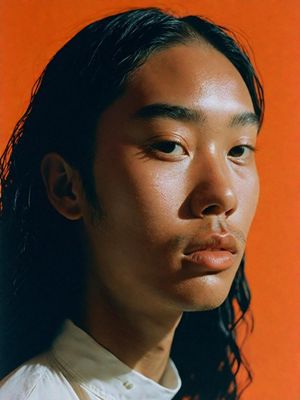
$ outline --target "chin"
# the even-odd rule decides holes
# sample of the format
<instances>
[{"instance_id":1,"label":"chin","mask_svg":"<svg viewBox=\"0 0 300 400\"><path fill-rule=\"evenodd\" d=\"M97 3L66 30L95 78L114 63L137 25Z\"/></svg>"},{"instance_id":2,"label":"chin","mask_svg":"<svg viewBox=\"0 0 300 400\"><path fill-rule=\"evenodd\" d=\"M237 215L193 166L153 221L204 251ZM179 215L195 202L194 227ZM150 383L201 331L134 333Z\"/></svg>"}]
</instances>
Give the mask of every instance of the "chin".
<instances>
[{"instance_id":1,"label":"chin","mask_svg":"<svg viewBox=\"0 0 300 400\"><path fill-rule=\"evenodd\" d=\"M207 299L207 301L200 302L196 302L193 304L187 305L185 306L183 311L210 311L215 309L221 306L225 301L227 297L227 296L224 297L216 299Z\"/></svg>"},{"instance_id":2,"label":"chin","mask_svg":"<svg viewBox=\"0 0 300 400\"><path fill-rule=\"evenodd\" d=\"M219 299L214 299L204 304L201 304L196 311L208 311L213 310L219 307L224 303L227 298L227 296L226 296Z\"/></svg>"},{"instance_id":3,"label":"chin","mask_svg":"<svg viewBox=\"0 0 300 400\"><path fill-rule=\"evenodd\" d=\"M224 303L228 296L232 282L224 282L221 278L220 280L214 276L207 276L204 280L202 276L202 278L199 282L188 285L177 293L179 296L178 300L182 311L207 311L215 309L222 305Z\"/></svg>"}]
</instances>

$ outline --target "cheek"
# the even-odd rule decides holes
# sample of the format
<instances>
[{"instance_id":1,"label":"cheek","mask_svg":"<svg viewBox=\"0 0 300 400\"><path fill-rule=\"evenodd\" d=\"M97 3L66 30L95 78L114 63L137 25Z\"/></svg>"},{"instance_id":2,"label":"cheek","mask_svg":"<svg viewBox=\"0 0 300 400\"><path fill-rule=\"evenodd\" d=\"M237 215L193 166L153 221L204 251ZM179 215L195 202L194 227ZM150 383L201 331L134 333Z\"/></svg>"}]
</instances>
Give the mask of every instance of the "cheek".
<instances>
[{"instance_id":1,"label":"cheek","mask_svg":"<svg viewBox=\"0 0 300 400\"><path fill-rule=\"evenodd\" d=\"M254 169L245 174L240 180L239 178L236 184L237 189L236 190L238 201L238 207L236 212L233 216L233 220L235 218L239 219L239 223L245 234L249 233L248 232L256 211L259 195L259 180L256 169Z\"/></svg>"},{"instance_id":2,"label":"cheek","mask_svg":"<svg viewBox=\"0 0 300 400\"><path fill-rule=\"evenodd\" d=\"M175 165L164 165L164 163L154 162L147 160L145 162L137 161L132 157L128 157L128 160L123 156L110 168L101 169L107 173L100 173L101 167L99 167L97 177L98 182L97 191L102 206L109 220L121 229L141 234L142 231L150 235L157 234L163 234L162 228L166 229L172 222L175 223L180 205L184 200L185 193L184 184L186 177L184 170Z\"/></svg>"},{"instance_id":3,"label":"cheek","mask_svg":"<svg viewBox=\"0 0 300 400\"><path fill-rule=\"evenodd\" d=\"M166 222L170 222L169 218L172 217L173 222L178 216L178 212L180 205L185 199L185 190L184 186L185 182L185 176L184 172L174 168L174 170L161 169L161 170L153 168L144 172L140 169L140 176L137 176L131 188L134 195L134 201L136 201L137 209L143 217L147 217L154 224L156 219L159 224Z\"/></svg>"},{"instance_id":4,"label":"cheek","mask_svg":"<svg viewBox=\"0 0 300 400\"><path fill-rule=\"evenodd\" d=\"M169 250L169 241L180 232L180 220L178 216L178 210L185 197L184 189L185 175L183 171L179 172L175 165L166 166L162 163L148 161L142 162L130 157L129 163L124 156L117 159L112 165L100 163L95 167L95 174L97 194L103 213L102 217L96 231L93 230L90 236L95 239L94 246L98 265L109 265L109 277L101 277L107 281L123 280L128 283L128 287L132 287L133 282L144 280L149 286L151 279L155 281L153 285L159 286L159 282L153 277L157 274L161 277L170 273L170 269L165 268L167 262L170 266L174 264L174 252ZM127 282L130 277L131 282Z\"/></svg>"}]
</instances>

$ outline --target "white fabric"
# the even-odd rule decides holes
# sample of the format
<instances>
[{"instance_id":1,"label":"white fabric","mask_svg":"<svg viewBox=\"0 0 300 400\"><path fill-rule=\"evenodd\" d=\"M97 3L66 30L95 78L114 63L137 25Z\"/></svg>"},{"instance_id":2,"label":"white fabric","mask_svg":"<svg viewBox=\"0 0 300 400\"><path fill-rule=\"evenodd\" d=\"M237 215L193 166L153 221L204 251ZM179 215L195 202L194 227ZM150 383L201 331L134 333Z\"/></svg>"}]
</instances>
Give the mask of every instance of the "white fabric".
<instances>
[{"instance_id":1,"label":"white fabric","mask_svg":"<svg viewBox=\"0 0 300 400\"><path fill-rule=\"evenodd\" d=\"M160 384L131 369L112 354L93 340L90 336L67 319L61 334L57 337L51 350L28 361L11 373L0 385L0 400L100 400L171 400L180 389L181 381L178 372L171 358Z\"/></svg>"}]
</instances>

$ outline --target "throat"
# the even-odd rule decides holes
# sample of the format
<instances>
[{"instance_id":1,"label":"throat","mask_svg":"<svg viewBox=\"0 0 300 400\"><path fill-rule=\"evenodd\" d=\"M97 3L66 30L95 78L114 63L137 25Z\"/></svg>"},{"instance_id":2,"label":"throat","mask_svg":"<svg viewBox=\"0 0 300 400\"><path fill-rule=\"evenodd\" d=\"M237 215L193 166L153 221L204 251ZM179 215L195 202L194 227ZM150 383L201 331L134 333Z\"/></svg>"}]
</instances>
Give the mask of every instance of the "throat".
<instances>
[{"instance_id":1,"label":"throat","mask_svg":"<svg viewBox=\"0 0 300 400\"><path fill-rule=\"evenodd\" d=\"M148 378L160 383L162 379L168 363L172 344L176 328L181 319L182 313L178 312L167 312L159 314L156 310L161 309L153 306L145 307L140 307L144 305L139 301L134 308L129 306L107 294L105 288L96 287L91 283L86 293L85 302L80 325L95 341L108 350L116 357L130 368L135 370Z\"/></svg>"}]
</instances>

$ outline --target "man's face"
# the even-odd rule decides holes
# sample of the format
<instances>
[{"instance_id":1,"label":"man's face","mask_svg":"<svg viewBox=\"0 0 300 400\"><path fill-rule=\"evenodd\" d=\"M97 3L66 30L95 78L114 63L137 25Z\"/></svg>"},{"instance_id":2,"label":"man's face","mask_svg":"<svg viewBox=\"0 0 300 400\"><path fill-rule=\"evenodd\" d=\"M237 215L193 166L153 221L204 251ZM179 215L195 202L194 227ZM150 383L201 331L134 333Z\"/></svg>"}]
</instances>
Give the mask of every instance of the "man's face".
<instances>
[{"instance_id":1,"label":"man's face","mask_svg":"<svg viewBox=\"0 0 300 400\"><path fill-rule=\"evenodd\" d=\"M97 225L90 222L87 206L84 219L90 249L91 279L101 295L121 306L140 311L158 312L211 309L220 305L226 298L244 252L246 238L256 208L259 186L253 151L246 146L255 146L257 131L251 99L244 82L236 69L221 53L203 42L177 46L155 53L133 74L123 95L102 114L98 125L94 173L97 196L103 213Z\"/></svg>"}]
</instances>

